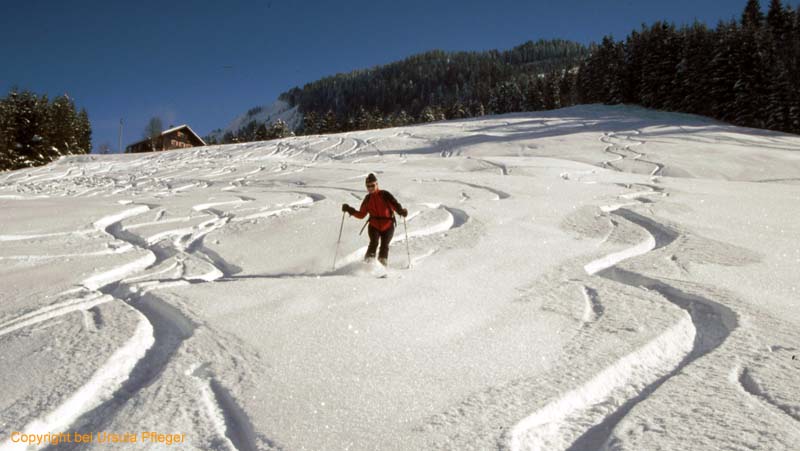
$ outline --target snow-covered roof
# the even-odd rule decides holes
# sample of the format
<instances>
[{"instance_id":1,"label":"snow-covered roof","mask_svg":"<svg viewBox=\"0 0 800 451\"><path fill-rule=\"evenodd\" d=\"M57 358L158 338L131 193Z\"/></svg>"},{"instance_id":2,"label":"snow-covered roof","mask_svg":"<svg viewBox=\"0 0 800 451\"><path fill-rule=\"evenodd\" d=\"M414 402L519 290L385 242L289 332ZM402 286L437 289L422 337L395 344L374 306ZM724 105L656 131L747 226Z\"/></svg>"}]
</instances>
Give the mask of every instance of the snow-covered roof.
<instances>
[{"instance_id":1,"label":"snow-covered roof","mask_svg":"<svg viewBox=\"0 0 800 451\"><path fill-rule=\"evenodd\" d=\"M158 136L163 136L167 134L184 128L201 142L204 146L207 145L203 139L196 133L186 124L182 124L163 131ZM130 144L126 147L128 147L150 140L148 138Z\"/></svg>"}]
</instances>

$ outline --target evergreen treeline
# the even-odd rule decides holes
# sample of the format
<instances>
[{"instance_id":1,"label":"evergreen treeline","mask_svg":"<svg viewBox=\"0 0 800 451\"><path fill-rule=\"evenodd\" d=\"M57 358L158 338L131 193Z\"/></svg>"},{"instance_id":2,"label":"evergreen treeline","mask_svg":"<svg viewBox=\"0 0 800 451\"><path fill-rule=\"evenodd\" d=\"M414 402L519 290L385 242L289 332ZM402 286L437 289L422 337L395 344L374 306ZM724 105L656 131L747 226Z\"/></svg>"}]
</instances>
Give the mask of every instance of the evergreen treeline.
<instances>
[{"instance_id":1,"label":"evergreen treeline","mask_svg":"<svg viewBox=\"0 0 800 451\"><path fill-rule=\"evenodd\" d=\"M578 79L578 102L583 103L603 102L607 104L630 103L656 109L685 112L712 117L737 125L800 133L800 11L783 6L779 0L772 0L766 17L761 10L758 0L748 0L740 21L720 22L714 30L698 23L678 28L671 24L660 22L633 32L621 43L607 36L581 67Z\"/></svg>"},{"instance_id":2,"label":"evergreen treeline","mask_svg":"<svg viewBox=\"0 0 800 451\"><path fill-rule=\"evenodd\" d=\"M632 32L622 42L606 36L600 44L586 48L576 43L562 40L529 42L508 51L466 52L430 51L392 64L324 78L281 94L280 99L300 108L305 120L298 133L311 134L389 127L510 112L547 110L581 103L636 104L651 108L704 115L738 125L800 133L800 10L782 5L780 0L771 0L769 11L764 15L757 0L748 0L741 19L720 23L713 29L699 23L678 28L674 24L659 22ZM258 140L265 136L263 126L253 122L235 133L226 133L222 143Z\"/></svg>"},{"instance_id":3,"label":"evergreen treeline","mask_svg":"<svg viewBox=\"0 0 800 451\"><path fill-rule=\"evenodd\" d=\"M516 111L527 111L558 107L566 103L573 104L573 73L566 70L578 66L590 51L580 44L563 40L541 41L526 43L507 51L457 52L431 51L380 67L327 77L281 94L280 98L293 106L298 105L304 116L303 133L308 134L397 126L455 118L461 118Z\"/></svg>"},{"instance_id":4,"label":"evergreen treeline","mask_svg":"<svg viewBox=\"0 0 800 451\"><path fill-rule=\"evenodd\" d=\"M269 125L255 121L251 121L235 133L228 131L221 137L221 142L213 135L208 135L202 139L209 145L259 141L278 139L295 135L283 119L278 119L277 121Z\"/></svg>"},{"instance_id":5,"label":"evergreen treeline","mask_svg":"<svg viewBox=\"0 0 800 451\"><path fill-rule=\"evenodd\" d=\"M398 126L455 118L462 118L517 111L531 111L555 108L574 104L574 70L589 54L589 49L577 43L563 40L543 41L525 43L508 51L458 52L431 51L383 66L327 77L284 93L279 97L293 106L298 106L305 118L297 133L315 134ZM277 131L254 120L235 132L226 132L220 143L246 142L287 136L287 131L280 126ZM207 142L217 143L216 139L208 135Z\"/></svg>"},{"instance_id":6,"label":"evergreen treeline","mask_svg":"<svg viewBox=\"0 0 800 451\"><path fill-rule=\"evenodd\" d=\"M0 170L16 169L45 164L62 156L89 153L91 149L91 128L87 112L82 108L78 113L72 100L67 95L56 97L51 103L45 95L39 96L29 91L20 92L13 90L4 98L0 99Z\"/></svg>"}]
</instances>

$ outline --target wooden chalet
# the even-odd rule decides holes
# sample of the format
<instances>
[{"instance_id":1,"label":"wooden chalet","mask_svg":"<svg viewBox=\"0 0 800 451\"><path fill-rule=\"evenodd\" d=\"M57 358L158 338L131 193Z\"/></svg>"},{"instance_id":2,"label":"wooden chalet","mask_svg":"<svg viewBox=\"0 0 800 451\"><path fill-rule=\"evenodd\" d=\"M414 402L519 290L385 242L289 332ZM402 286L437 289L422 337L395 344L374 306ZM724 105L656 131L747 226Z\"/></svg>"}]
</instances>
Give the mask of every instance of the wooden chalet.
<instances>
[{"instance_id":1,"label":"wooden chalet","mask_svg":"<svg viewBox=\"0 0 800 451\"><path fill-rule=\"evenodd\" d=\"M189 126L184 124L164 131L158 136L153 139L148 138L131 144L126 147L126 153L135 153L159 151L200 146L205 146L206 144Z\"/></svg>"}]
</instances>

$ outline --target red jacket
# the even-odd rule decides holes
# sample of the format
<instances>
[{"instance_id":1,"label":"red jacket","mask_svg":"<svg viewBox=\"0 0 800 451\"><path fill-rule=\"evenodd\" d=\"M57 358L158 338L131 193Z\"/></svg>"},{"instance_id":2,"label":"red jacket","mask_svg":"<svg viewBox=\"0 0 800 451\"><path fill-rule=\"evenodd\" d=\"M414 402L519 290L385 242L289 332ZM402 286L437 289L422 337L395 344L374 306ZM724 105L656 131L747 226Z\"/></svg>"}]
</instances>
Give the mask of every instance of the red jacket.
<instances>
[{"instance_id":1,"label":"red jacket","mask_svg":"<svg viewBox=\"0 0 800 451\"><path fill-rule=\"evenodd\" d=\"M377 189L372 193L368 194L364 199L359 210L350 213L357 218L362 219L368 214L370 215L369 224L380 231L388 230L394 223L393 213L402 210L401 206L390 192Z\"/></svg>"}]
</instances>

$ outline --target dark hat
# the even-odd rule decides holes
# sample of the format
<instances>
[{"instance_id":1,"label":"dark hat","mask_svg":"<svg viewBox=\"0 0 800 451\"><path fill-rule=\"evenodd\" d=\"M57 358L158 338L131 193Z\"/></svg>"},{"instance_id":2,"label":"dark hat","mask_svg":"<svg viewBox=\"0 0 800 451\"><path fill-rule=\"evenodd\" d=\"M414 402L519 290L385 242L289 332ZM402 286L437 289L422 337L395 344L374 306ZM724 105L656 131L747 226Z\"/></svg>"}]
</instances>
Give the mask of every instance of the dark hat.
<instances>
[{"instance_id":1,"label":"dark hat","mask_svg":"<svg viewBox=\"0 0 800 451\"><path fill-rule=\"evenodd\" d=\"M367 176L366 181L366 183L375 182L377 182L377 180L376 176L372 173L371 173Z\"/></svg>"}]
</instances>

